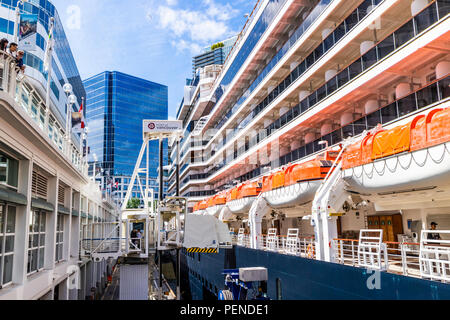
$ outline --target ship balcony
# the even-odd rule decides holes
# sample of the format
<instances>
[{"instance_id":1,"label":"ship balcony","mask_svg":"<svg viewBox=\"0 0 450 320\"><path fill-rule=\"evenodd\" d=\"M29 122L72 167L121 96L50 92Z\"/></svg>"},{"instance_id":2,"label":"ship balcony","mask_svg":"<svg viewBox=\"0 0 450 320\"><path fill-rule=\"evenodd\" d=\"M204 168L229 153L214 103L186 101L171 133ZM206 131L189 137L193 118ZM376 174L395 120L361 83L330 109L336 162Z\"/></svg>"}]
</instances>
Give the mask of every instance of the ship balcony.
<instances>
[{"instance_id":1,"label":"ship balcony","mask_svg":"<svg viewBox=\"0 0 450 320\"><path fill-rule=\"evenodd\" d=\"M237 127L244 127L243 123L254 114L255 105L259 105L262 101L267 100L271 101L273 95L292 86L291 82L285 84L282 80L295 73L297 69L302 68L296 73L301 72L299 79L295 84L296 88L295 93L285 98L281 104L270 104L266 109L267 114L272 113L277 115L283 112L284 108L299 102L305 94L315 90L321 86L326 79L327 75L348 65L362 54L360 47L362 43L370 43L369 39L373 39L373 24L382 20L382 28L377 29L377 38L382 39L392 32L410 18L409 7L406 3L382 2L359 20L352 28L347 20L356 13L362 10L358 7L343 11L336 21L342 23L337 27L330 28L329 21L325 20L316 28L293 41L291 46L285 50L281 50L275 63L271 63L269 70L264 70L242 97L228 113L214 126L216 134L210 143L217 142L224 130L233 130ZM332 33L323 40L319 37L321 30L328 30ZM349 17L349 11L354 10ZM333 13L334 18L337 13Z\"/></svg>"},{"instance_id":2,"label":"ship balcony","mask_svg":"<svg viewBox=\"0 0 450 320\"><path fill-rule=\"evenodd\" d=\"M349 72L349 68L353 69L353 64L340 72L336 77L304 99L300 105L301 110L289 118L290 111L281 118L288 116L279 128L273 128L281 134L276 134L276 138L264 139L268 142L262 145L258 142L258 149L266 147L276 140L287 141L305 136L305 129L312 128L318 128L325 121L329 120L344 125L339 118L348 111L354 121L356 117L355 112L360 116L364 114L364 103L383 92L387 95L392 93L393 89L408 78L414 77L426 78L425 73L440 61L444 61L448 55L448 49L445 44L448 36L448 17L444 17L417 37L417 31L407 33L413 39L402 41L399 48L390 53L376 54L376 59L366 59L376 51L377 47L353 63L360 64L359 74L355 73L350 79L348 74L342 88L336 87L328 89L332 82L341 83L342 72ZM262 123L269 114L267 108L261 110L259 115L252 119L249 124L239 131L239 136L247 136L258 127L257 123ZM298 94L294 86L281 93L281 99L276 98L272 103L281 105L286 98ZM214 164L218 153L203 156L208 161L200 164L192 164L196 166ZM226 141L226 147L231 148L237 136L230 141ZM429 10L435 10L436 2L430 5ZM405 32L404 26L401 32ZM382 46L386 40L382 40ZM412 26L411 21L407 24ZM326 95L322 94L325 89ZM305 101L309 106L304 105ZM224 149L216 148L220 151ZM253 149L253 153L258 151ZM246 147L246 151L250 149Z\"/></svg>"}]
</instances>

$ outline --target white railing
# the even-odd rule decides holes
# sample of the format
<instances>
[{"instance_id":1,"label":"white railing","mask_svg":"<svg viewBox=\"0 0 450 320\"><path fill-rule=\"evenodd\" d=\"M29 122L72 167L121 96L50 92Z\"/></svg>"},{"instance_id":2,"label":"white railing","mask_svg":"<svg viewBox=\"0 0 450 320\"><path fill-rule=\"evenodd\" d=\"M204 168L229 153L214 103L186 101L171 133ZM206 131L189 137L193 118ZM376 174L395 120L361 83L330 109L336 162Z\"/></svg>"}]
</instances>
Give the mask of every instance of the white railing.
<instances>
[{"instance_id":1,"label":"white railing","mask_svg":"<svg viewBox=\"0 0 450 320\"><path fill-rule=\"evenodd\" d=\"M67 138L65 125L58 124L57 117L53 116L48 105L46 107L45 99L33 85L30 78L17 68L15 58L3 51L0 51L0 85L1 91L5 92L22 108L33 122L35 122L41 131L42 135L48 137L52 142L54 148L61 151L69 162L79 171L86 176L88 175L88 167L87 160L82 156L83 150L79 150L81 145L75 145L72 140Z\"/></svg>"},{"instance_id":2,"label":"white railing","mask_svg":"<svg viewBox=\"0 0 450 320\"><path fill-rule=\"evenodd\" d=\"M428 240L427 237L429 233L450 234L450 231L440 231L423 231L421 243L403 242L382 242L381 247L382 251L380 255L376 254L380 259L380 264L388 273L392 273L419 278L446 282L450 282L450 240ZM360 250L360 241L352 239L334 239L332 242L332 248L335 255L336 262L342 264L351 266L364 268L368 267L367 263L359 263L363 260L357 255Z\"/></svg>"},{"instance_id":3,"label":"white railing","mask_svg":"<svg viewBox=\"0 0 450 320\"><path fill-rule=\"evenodd\" d=\"M86 255L113 253L121 252L123 248L122 241L120 233L120 222L112 222L110 223L98 223L86 224L82 226L82 233L83 237L81 241L82 248L85 252Z\"/></svg>"}]
</instances>

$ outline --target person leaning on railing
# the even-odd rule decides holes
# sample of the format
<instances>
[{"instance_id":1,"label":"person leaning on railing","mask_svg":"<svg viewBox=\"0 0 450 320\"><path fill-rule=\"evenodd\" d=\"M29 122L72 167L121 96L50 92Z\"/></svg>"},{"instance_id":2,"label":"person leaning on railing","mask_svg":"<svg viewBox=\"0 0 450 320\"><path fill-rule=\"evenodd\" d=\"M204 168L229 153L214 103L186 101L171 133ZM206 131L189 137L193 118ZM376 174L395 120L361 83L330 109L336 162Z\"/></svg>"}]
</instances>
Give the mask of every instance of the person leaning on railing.
<instances>
[{"instance_id":1,"label":"person leaning on railing","mask_svg":"<svg viewBox=\"0 0 450 320\"><path fill-rule=\"evenodd\" d=\"M25 71L25 67L23 62L24 52L23 50L19 50L17 54L16 61L16 65L20 72L21 70L23 74Z\"/></svg>"}]
</instances>

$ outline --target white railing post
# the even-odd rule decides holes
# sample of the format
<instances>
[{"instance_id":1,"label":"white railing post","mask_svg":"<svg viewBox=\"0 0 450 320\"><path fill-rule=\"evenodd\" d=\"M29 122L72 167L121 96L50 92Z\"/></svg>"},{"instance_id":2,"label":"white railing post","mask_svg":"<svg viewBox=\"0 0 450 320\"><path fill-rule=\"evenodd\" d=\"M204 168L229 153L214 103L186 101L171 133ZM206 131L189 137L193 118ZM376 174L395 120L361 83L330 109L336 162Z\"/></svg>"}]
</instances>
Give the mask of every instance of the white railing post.
<instances>
[{"instance_id":1,"label":"white railing post","mask_svg":"<svg viewBox=\"0 0 450 320\"><path fill-rule=\"evenodd\" d=\"M343 240L340 240L340 255L342 260L341 260L342 262L340 263L345 264L344 250L343 245Z\"/></svg>"}]
</instances>

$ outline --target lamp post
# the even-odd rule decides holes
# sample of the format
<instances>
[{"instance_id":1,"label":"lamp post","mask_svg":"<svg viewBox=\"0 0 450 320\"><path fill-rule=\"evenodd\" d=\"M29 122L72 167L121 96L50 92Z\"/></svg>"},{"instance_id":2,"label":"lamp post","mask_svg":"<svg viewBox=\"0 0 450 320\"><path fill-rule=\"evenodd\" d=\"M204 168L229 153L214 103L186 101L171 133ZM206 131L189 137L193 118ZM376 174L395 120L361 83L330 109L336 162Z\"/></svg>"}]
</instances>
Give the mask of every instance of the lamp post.
<instances>
[{"instance_id":1,"label":"lamp post","mask_svg":"<svg viewBox=\"0 0 450 320\"><path fill-rule=\"evenodd\" d=\"M73 87L70 83L66 83L63 87L63 89L65 93L67 98L66 109L66 140L67 146L68 156L70 156L71 134L71 111L73 104L75 104L77 100L77 98L72 92Z\"/></svg>"},{"instance_id":2,"label":"lamp post","mask_svg":"<svg viewBox=\"0 0 450 320\"><path fill-rule=\"evenodd\" d=\"M15 18L14 31L13 38L15 43L18 43L18 30L20 22L20 10L19 6L25 4L23 3L28 2L28 0L19 0L17 3L17 5L15 11Z\"/></svg>"}]
</instances>

